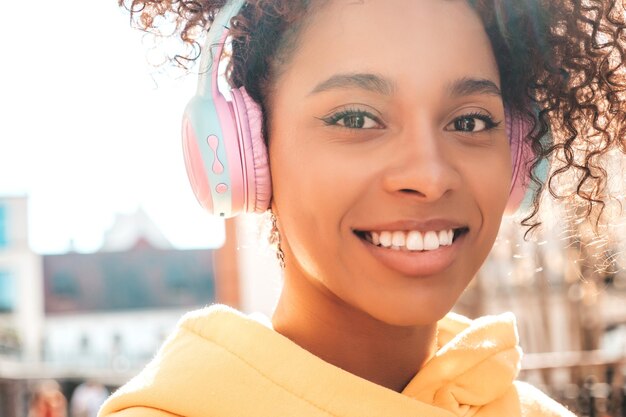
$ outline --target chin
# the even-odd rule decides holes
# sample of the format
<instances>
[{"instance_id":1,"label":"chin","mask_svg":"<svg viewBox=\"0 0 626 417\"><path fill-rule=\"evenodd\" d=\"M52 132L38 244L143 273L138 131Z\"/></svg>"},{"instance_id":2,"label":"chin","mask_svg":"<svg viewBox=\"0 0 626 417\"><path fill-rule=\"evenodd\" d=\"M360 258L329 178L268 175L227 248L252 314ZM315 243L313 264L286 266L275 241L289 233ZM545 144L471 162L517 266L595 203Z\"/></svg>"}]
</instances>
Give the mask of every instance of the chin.
<instances>
[{"instance_id":1,"label":"chin","mask_svg":"<svg viewBox=\"0 0 626 417\"><path fill-rule=\"evenodd\" d=\"M438 297L430 294L423 297L389 297L385 299L378 298L375 302L370 302L361 310L377 320L389 325L403 327L426 326L432 325L440 320L451 310L457 299L452 300L442 296Z\"/></svg>"}]
</instances>

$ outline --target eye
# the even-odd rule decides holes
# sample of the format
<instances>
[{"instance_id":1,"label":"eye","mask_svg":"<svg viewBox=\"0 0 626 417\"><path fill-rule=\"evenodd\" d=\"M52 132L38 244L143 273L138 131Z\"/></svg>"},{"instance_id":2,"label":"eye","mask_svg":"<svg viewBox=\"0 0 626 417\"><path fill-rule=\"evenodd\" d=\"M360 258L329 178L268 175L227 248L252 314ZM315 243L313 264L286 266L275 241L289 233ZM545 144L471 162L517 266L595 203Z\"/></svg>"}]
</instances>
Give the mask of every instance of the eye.
<instances>
[{"instance_id":1,"label":"eye","mask_svg":"<svg viewBox=\"0 0 626 417\"><path fill-rule=\"evenodd\" d=\"M354 109L344 109L321 119L327 126L337 126L352 129L380 129L384 127L379 118L366 111Z\"/></svg>"},{"instance_id":2,"label":"eye","mask_svg":"<svg viewBox=\"0 0 626 417\"><path fill-rule=\"evenodd\" d=\"M445 127L445 131L456 131L470 133L477 133L495 128L501 123L495 122L491 116L480 113L469 114L460 116L455 119Z\"/></svg>"}]
</instances>

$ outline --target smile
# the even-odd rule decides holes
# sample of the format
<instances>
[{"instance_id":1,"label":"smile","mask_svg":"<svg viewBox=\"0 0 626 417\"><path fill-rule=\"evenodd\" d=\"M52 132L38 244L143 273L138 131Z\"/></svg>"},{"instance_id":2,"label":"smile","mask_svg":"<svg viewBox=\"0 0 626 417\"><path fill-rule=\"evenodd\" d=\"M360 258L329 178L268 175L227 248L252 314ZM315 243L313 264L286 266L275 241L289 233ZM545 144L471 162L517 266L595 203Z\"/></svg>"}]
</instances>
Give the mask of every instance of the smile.
<instances>
[{"instance_id":1,"label":"smile","mask_svg":"<svg viewBox=\"0 0 626 417\"><path fill-rule=\"evenodd\" d=\"M353 230L355 234L363 244L366 250L376 259L385 266L406 276L419 277L432 276L442 272L451 266L464 246L465 237L469 232L469 227L460 227L429 231L419 230L379 230L375 231Z\"/></svg>"},{"instance_id":2,"label":"smile","mask_svg":"<svg viewBox=\"0 0 626 417\"><path fill-rule=\"evenodd\" d=\"M433 231L421 232L416 230L408 231L354 231L359 237L376 246L398 251L433 251L445 246L451 246L456 239L467 232L468 228L459 228L457 229L448 229L437 231Z\"/></svg>"}]
</instances>

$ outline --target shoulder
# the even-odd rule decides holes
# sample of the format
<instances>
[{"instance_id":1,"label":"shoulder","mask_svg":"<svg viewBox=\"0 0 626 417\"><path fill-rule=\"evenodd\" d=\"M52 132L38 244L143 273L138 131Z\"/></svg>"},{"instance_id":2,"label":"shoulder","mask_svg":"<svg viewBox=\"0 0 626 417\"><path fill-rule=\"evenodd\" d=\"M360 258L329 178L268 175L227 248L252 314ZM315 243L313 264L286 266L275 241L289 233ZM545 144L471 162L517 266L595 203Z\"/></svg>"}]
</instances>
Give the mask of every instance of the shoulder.
<instances>
[{"instance_id":1,"label":"shoulder","mask_svg":"<svg viewBox=\"0 0 626 417\"><path fill-rule=\"evenodd\" d=\"M549 397L541 391L528 383L518 381L514 381L510 388L505 392L503 396L481 408L475 417L500 417L504 416L517 417L577 417L563 406Z\"/></svg>"},{"instance_id":2,"label":"shoulder","mask_svg":"<svg viewBox=\"0 0 626 417\"><path fill-rule=\"evenodd\" d=\"M186 313L179 321L177 328L189 331L203 337L217 332L218 333L225 331L229 333L234 328L239 328L253 326L259 324L258 320L253 319L237 310L225 305L217 304L213 305Z\"/></svg>"},{"instance_id":3,"label":"shoulder","mask_svg":"<svg viewBox=\"0 0 626 417\"><path fill-rule=\"evenodd\" d=\"M98 417L181 417L174 414L169 413L169 412L157 409L145 407L131 407L133 408L128 408L112 413L105 413L101 411L98 415Z\"/></svg>"},{"instance_id":4,"label":"shoulder","mask_svg":"<svg viewBox=\"0 0 626 417\"><path fill-rule=\"evenodd\" d=\"M522 417L576 417L573 413L563 406L535 387L527 383L519 381L515 381L514 386L519 402L522 413Z\"/></svg>"},{"instance_id":5,"label":"shoulder","mask_svg":"<svg viewBox=\"0 0 626 417\"><path fill-rule=\"evenodd\" d=\"M115 392L100 409L99 417L163 417L197 415L217 415L221 402L216 400L216 393L228 386L227 381L231 382L231 387L242 381L242 369L246 367L237 350L247 351L257 338L251 336L252 332L269 331L264 326L233 309L218 304L188 313L181 319L175 330L168 338L152 360L140 373Z\"/></svg>"}]
</instances>

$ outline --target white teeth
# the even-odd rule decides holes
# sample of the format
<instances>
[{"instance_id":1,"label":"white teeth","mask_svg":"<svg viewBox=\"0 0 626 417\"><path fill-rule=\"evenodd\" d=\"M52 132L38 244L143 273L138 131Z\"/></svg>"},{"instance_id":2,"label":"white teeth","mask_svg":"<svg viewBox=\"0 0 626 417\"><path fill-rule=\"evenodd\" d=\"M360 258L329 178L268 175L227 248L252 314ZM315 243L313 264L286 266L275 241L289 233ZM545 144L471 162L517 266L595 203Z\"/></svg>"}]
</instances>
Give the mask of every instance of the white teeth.
<instances>
[{"instance_id":1,"label":"white teeth","mask_svg":"<svg viewBox=\"0 0 626 417\"><path fill-rule=\"evenodd\" d=\"M423 237L421 233L417 231L412 231L407 234L406 246L408 250L420 251L424 249Z\"/></svg>"},{"instance_id":2,"label":"white teeth","mask_svg":"<svg viewBox=\"0 0 626 417\"><path fill-rule=\"evenodd\" d=\"M405 246L405 233L401 231L396 231L392 233L392 246L396 247L401 248Z\"/></svg>"},{"instance_id":3,"label":"white teeth","mask_svg":"<svg viewBox=\"0 0 626 417\"><path fill-rule=\"evenodd\" d=\"M407 232L401 231L393 231L371 232L369 240L374 245L395 250L423 251L426 250L435 250L442 246L449 246L453 244L454 236L454 232L451 228L450 230L434 231L430 231L423 233L416 231L411 231Z\"/></svg>"},{"instance_id":4,"label":"white teeth","mask_svg":"<svg viewBox=\"0 0 626 417\"><path fill-rule=\"evenodd\" d=\"M448 241L448 231L440 231L438 234L439 241L439 245L442 246L447 246L451 244L452 243Z\"/></svg>"},{"instance_id":5,"label":"white teeth","mask_svg":"<svg viewBox=\"0 0 626 417\"><path fill-rule=\"evenodd\" d=\"M428 231L424 236L424 249L427 250L433 250L438 249L440 245L439 242L438 234L436 232Z\"/></svg>"},{"instance_id":6,"label":"white teeth","mask_svg":"<svg viewBox=\"0 0 626 417\"><path fill-rule=\"evenodd\" d=\"M392 233L390 232L385 231L380 233L380 245L384 247L389 248L392 244Z\"/></svg>"}]
</instances>

